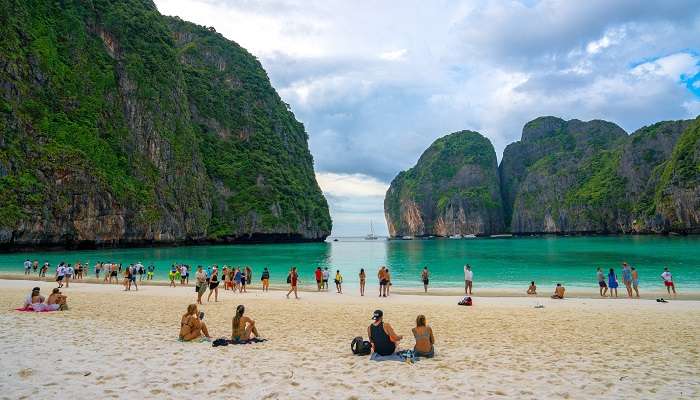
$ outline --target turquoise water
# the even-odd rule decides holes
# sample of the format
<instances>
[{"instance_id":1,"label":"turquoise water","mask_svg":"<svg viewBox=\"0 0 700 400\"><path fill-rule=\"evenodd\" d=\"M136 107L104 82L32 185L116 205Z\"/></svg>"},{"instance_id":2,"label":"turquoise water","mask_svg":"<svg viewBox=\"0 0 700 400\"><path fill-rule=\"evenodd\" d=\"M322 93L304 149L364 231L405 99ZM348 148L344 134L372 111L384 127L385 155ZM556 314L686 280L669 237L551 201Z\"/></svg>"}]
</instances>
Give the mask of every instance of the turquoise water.
<instances>
[{"instance_id":1,"label":"turquoise water","mask_svg":"<svg viewBox=\"0 0 700 400\"><path fill-rule=\"evenodd\" d=\"M346 283L356 283L360 268L365 268L373 286L378 266L387 264L392 274L392 281L396 287L419 287L420 270L427 265L431 272L431 285L441 287L463 286L463 264L468 263L473 266L475 285L482 287L524 287L532 280L545 287L560 281L571 287L596 287L595 267L600 266L606 270L613 266L620 276L620 264L625 261L638 269L641 286L660 285L659 276L665 265L671 269L679 289L700 289L700 237L610 236L606 237L542 237L499 239L386 241L366 241L359 239L341 239L337 242L294 244L262 245L200 246L164 248L106 249L101 250L0 254L0 272L22 272L22 263L28 257L32 260L49 261L54 268L61 260L71 263L89 261L92 267L96 261L114 261L126 264L138 262L155 265L157 279L165 280L168 268L174 262L192 265L251 265L257 281L264 266L270 267L272 282L283 285L289 267L295 264L301 271L302 284L313 284L313 271L317 266L328 267L333 271L340 269Z\"/></svg>"}]
</instances>

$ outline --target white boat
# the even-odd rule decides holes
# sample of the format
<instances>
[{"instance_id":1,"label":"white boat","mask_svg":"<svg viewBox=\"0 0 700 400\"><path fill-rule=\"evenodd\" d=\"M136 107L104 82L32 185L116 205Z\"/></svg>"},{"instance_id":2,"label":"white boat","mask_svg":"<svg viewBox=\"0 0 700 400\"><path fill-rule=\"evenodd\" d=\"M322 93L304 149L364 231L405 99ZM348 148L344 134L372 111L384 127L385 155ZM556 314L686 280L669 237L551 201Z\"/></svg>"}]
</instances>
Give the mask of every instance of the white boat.
<instances>
[{"instance_id":1,"label":"white boat","mask_svg":"<svg viewBox=\"0 0 700 400\"><path fill-rule=\"evenodd\" d=\"M473 239L477 237L475 234L468 234L463 236L464 239Z\"/></svg>"},{"instance_id":2,"label":"white boat","mask_svg":"<svg viewBox=\"0 0 700 400\"><path fill-rule=\"evenodd\" d=\"M452 235L448 237L451 239L461 239L463 238L461 234L455 234L457 235Z\"/></svg>"},{"instance_id":3,"label":"white boat","mask_svg":"<svg viewBox=\"0 0 700 400\"><path fill-rule=\"evenodd\" d=\"M405 236L403 236L402 239L405 240L413 240L414 238L413 236L407 235Z\"/></svg>"},{"instance_id":4,"label":"white boat","mask_svg":"<svg viewBox=\"0 0 700 400\"><path fill-rule=\"evenodd\" d=\"M370 233L363 238L366 240L376 240L378 239L378 235L377 237L374 232L373 225L372 221L370 219L370 223L371 233Z\"/></svg>"}]
</instances>

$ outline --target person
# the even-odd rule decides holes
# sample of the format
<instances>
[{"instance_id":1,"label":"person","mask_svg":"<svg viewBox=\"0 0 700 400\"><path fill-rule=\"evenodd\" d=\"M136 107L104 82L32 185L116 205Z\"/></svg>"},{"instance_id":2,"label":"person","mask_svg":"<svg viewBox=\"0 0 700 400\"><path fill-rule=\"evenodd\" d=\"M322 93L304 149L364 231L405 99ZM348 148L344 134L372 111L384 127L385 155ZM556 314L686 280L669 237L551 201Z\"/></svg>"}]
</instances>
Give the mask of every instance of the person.
<instances>
[{"instance_id":1,"label":"person","mask_svg":"<svg viewBox=\"0 0 700 400\"><path fill-rule=\"evenodd\" d=\"M554 293L551 297L553 299L564 299L565 288L560 284L562 283L557 283Z\"/></svg>"},{"instance_id":2,"label":"person","mask_svg":"<svg viewBox=\"0 0 700 400\"><path fill-rule=\"evenodd\" d=\"M67 297L60 292L60 289L54 288L48 298L46 303L47 309L52 311L63 310L67 310Z\"/></svg>"},{"instance_id":3,"label":"person","mask_svg":"<svg viewBox=\"0 0 700 400\"><path fill-rule=\"evenodd\" d=\"M130 271L129 278L130 278L129 283L129 291L131 288L132 283L135 287L135 291L136 289L138 292L138 287L136 279L137 277L137 267L133 265L129 267Z\"/></svg>"},{"instance_id":4,"label":"person","mask_svg":"<svg viewBox=\"0 0 700 400\"><path fill-rule=\"evenodd\" d=\"M427 293L427 291L429 283L429 273L428 268L429 267L425 266L421 274L421 279L423 283L424 287L424 292Z\"/></svg>"},{"instance_id":5,"label":"person","mask_svg":"<svg viewBox=\"0 0 700 400\"><path fill-rule=\"evenodd\" d=\"M38 273L39 264L38 260L35 259L32 264L32 272L34 273Z\"/></svg>"},{"instance_id":6,"label":"person","mask_svg":"<svg viewBox=\"0 0 700 400\"><path fill-rule=\"evenodd\" d=\"M536 290L536 286L534 281L531 281L530 285L527 290L527 294L530 295L535 295L537 294Z\"/></svg>"},{"instance_id":7,"label":"person","mask_svg":"<svg viewBox=\"0 0 700 400\"><path fill-rule=\"evenodd\" d=\"M633 296L632 288L632 284L631 271L629 265L625 262L623 262L622 271L623 285L624 283L629 299Z\"/></svg>"},{"instance_id":8,"label":"person","mask_svg":"<svg viewBox=\"0 0 700 400\"><path fill-rule=\"evenodd\" d=\"M359 279L360 289L361 296L364 296L366 279L366 274L364 270L364 268L361 268L359 275Z\"/></svg>"},{"instance_id":9,"label":"person","mask_svg":"<svg viewBox=\"0 0 700 400\"><path fill-rule=\"evenodd\" d=\"M145 274L145 269L142 263L140 262L139 261L136 265L137 272L138 276L138 281L141 282L142 282L143 275Z\"/></svg>"},{"instance_id":10,"label":"person","mask_svg":"<svg viewBox=\"0 0 700 400\"><path fill-rule=\"evenodd\" d=\"M640 297L638 287L639 281L638 272L635 267L631 267L631 272L632 286L637 298L639 298Z\"/></svg>"},{"instance_id":11,"label":"person","mask_svg":"<svg viewBox=\"0 0 700 400\"><path fill-rule=\"evenodd\" d=\"M608 279L608 285L610 289L610 297L612 297L614 292L614 294L617 299L618 296L617 289L619 285L613 268L609 268Z\"/></svg>"},{"instance_id":12,"label":"person","mask_svg":"<svg viewBox=\"0 0 700 400\"><path fill-rule=\"evenodd\" d=\"M334 281L336 286L337 292L337 293L342 294L342 284L343 278L339 270L337 270L336 273Z\"/></svg>"},{"instance_id":13,"label":"person","mask_svg":"<svg viewBox=\"0 0 700 400\"><path fill-rule=\"evenodd\" d=\"M124 270L123 275L123 281L124 291L126 291L130 290L131 275L132 269L132 265L130 265Z\"/></svg>"},{"instance_id":14,"label":"person","mask_svg":"<svg viewBox=\"0 0 700 400\"><path fill-rule=\"evenodd\" d=\"M423 315L418 315L416 319L416 327L412 329L415 340L414 351L416 356L430 358L434 357L434 345L435 341L432 328L426 324L426 317Z\"/></svg>"},{"instance_id":15,"label":"person","mask_svg":"<svg viewBox=\"0 0 700 400\"><path fill-rule=\"evenodd\" d=\"M181 317L181 326L179 335L179 339L185 341L191 341L199 338L203 335L210 340L210 337L206 324L202 321L196 304L190 304L187 308L187 312Z\"/></svg>"},{"instance_id":16,"label":"person","mask_svg":"<svg viewBox=\"0 0 700 400\"><path fill-rule=\"evenodd\" d=\"M26 259L26 260L23 265L24 265L24 275L30 275L31 271L31 261L28 259Z\"/></svg>"},{"instance_id":17,"label":"person","mask_svg":"<svg viewBox=\"0 0 700 400\"><path fill-rule=\"evenodd\" d=\"M206 276L201 266L197 266L196 280L197 302L197 304L202 304L202 297L207 288L207 281Z\"/></svg>"},{"instance_id":18,"label":"person","mask_svg":"<svg viewBox=\"0 0 700 400\"><path fill-rule=\"evenodd\" d=\"M209 303L212 293L214 293L215 301L216 302L218 302L218 287L219 283L218 276L218 268L215 267L212 272L212 274L209 280L209 289L210 289L207 302L208 301Z\"/></svg>"},{"instance_id":19,"label":"person","mask_svg":"<svg viewBox=\"0 0 700 400\"><path fill-rule=\"evenodd\" d=\"M321 267L317 267L317 268L315 271L315 277L317 284L317 291L321 291L322 287L322 279L323 273L321 269Z\"/></svg>"},{"instance_id":20,"label":"person","mask_svg":"<svg viewBox=\"0 0 700 400\"><path fill-rule=\"evenodd\" d=\"M241 289L242 274L239 267L236 267L234 274L234 293L237 289L240 293Z\"/></svg>"},{"instance_id":21,"label":"person","mask_svg":"<svg viewBox=\"0 0 700 400\"><path fill-rule=\"evenodd\" d=\"M608 291L608 287L605 281L605 276L600 267L598 267L597 270L597 277L599 285L599 292L601 297L606 297L607 291Z\"/></svg>"},{"instance_id":22,"label":"person","mask_svg":"<svg viewBox=\"0 0 700 400\"><path fill-rule=\"evenodd\" d=\"M270 275L269 271L267 267L265 267L263 271L261 276L262 286L262 290L265 292L269 291L269 283Z\"/></svg>"},{"instance_id":23,"label":"person","mask_svg":"<svg viewBox=\"0 0 700 400\"><path fill-rule=\"evenodd\" d=\"M174 287L176 286L175 282L176 276L176 267L173 265L170 270L168 274L169 282L170 280L169 287Z\"/></svg>"},{"instance_id":24,"label":"person","mask_svg":"<svg viewBox=\"0 0 700 400\"><path fill-rule=\"evenodd\" d=\"M389 295L390 289L392 285L390 272L388 268L385 268L385 277L386 281L385 290L385 297L388 297Z\"/></svg>"},{"instance_id":25,"label":"person","mask_svg":"<svg viewBox=\"0 0 700 400\"><path fill-rule=\"evenodd\" d=\"M381 266L379 270L377 275L379 282L379 293L380 291L379 297L386 297L387 287L388 282L387 277L386 268L385 266Z\"/></svg>"},{"instance_id":26,"label":"person","mask_svg":"<svg viewBox=\"0 0 700 400\"><path fill-rule=\"evenodd\" d=\"M395 333L392 327L389 323L384 323L383 318L383 312L380 310L375 310L372 317L373 322L368 327L368 335L369 341L372 347L372 352L384 356L392 355L396 350L397 345L403 337Z\"/></svg>"},{"instance_id":27,"label":"person","mask_svg":"<svg viewBox=\"0 0 700 400\"><path fill-rule=\"evenodd\" d=\"M50 267L50 264L47 262L45 262L40 272L39 276L42 277L46 277L46 273L47 273Z\"/></svg>"},{"instance_id":28,"label":"person","mask_svg":"<svg viewBox=\"0 0 700 400\"><path fill-rule=\"evenodd\" d=\"M70 287L69 286L70 279L73 277L74 273L74 269L71 264L68 264L67 267L64 267L65 285L66 288Z\"/></svg>"},{"instance_id":29,"label":"person","mask_svg":"<svg viewBox=\"0 0 700 400\"><path fill-rule=\"evenodd\" d=\"M29 295L25 299L24 306L25 311L30 309L37 312L45 311L47 309L46 304L44 304L45 299L40 293L40 287L34 287Z\"/></svg>"},{"instance_id":30,"label":"person","mask_svg":"<svg viewBox=\"0 0 700 400\"><path fill-rule=\"evenodd\" d=\"M152 281L154 276L155 266L152 264L150 264L147 268L147 281Z\"/></svg>"},{"instance_id":31,"label":"person","mask_svg":"<svg viewBox=\"0 0 700 400\"><path fill-rule=\"evenodd\" d=\"M230 275L229 273L229 269L227 265L224 265L222 272L222 276L224 284L224 290L227 291L231 285Z\"/></svg>"},{"instance_id":32,"label":"person","mask_svg":"<svg viewBox=\"0 0 700 400\"><path fill-rule=\"evenodd\" d=\"M671 291L673 292L673 296L676 296L675 284L674 284L672 275L668 267L664 267L664 271L661 275L661 277L663 281L669 295L671 295Z\"/></svg>"},{"instance_id":33,"label":"person","mask_svg":"<svg viewBox=\"0 0 700 400\"><path fill-rule=\"evenodd\" d=\"M97 280L99 280L100 270L101 272L102 266L102 265L100 261L98 261L95 265L94 269L95 271L95 276Z\"/></svg>"},{"instance_id":34,"label":"person","mask_svg":"<svg viewBox=\"0 0 700 400\"><path fill-rule=\"evenodd\" d=\"M57 266L56 273L56 281L58 284L60 289L63 287L63 282L65 275L65 267L62 262Z\"/></svg>"},{"instance_id":35,"label":"person","mask_svg":"<svg viewBox=\"0 0 700 400\"><path fill-rule=\"evenodd\" d=\"M244 266L240 274L240 286L239 293L246 292L247 294L247 288L246 290L248 279L247 274L247 270Z\"/></svg>"},{"instance_id":36,"label":"person","mask_svg":"<svg viewBox=\"0 0 700 400\"><path fill-rule=\"evenodd\" d=\"M187 265L182 265L181 270L181 285L188 285L189 283L189 266Z\"/></svg>"},{"instance_id":37,"label":"person","mask_svg":"<svg viewBox=\"0 0 700 400\"><path fill-rule=\"evenodd\" d=\"M472 294L473 278L473 271L471 270L471 266L467 264L467 265L464 266L465 286L465 294L470 295Z\"/></svg>"},{"instance_id":38,"label":"person","mask_svg":"<svg viewBox=\"0 0 700 400\"><path fill-rule=\"evenodd\" d=\"M328 267L325 267L325 268L322 275L322 280L323 280L322 284L322 288L327 291L328 291L328 284L330 272L329 273Z\"/></svg>"},{"instance_id":39,"label":"person","mask_svg":"<svg viewBox=\"0 0 700 400\"><path fill-rule=\"evenodd\" d=\"M296 267L292 267L289 273L288 277L288 281L290 285L290 289L286 295L287 298L289 298L289 295L293 292L295 296L295 299L299 299L297 292L298 276Z\"/></svg>"},{"instance_id":40,"label":"person","mask_svg":"<svg viewBox=\"0 0 700 400\"><path fill-rule=\"evenodd\" d=\"M245 268L246 272L246 278L248 287L249 286L251 285L252 281L253 272L250 266L246 266Z\"/></svg>"},{"instance_id":41,"label":"person","mask_svg":"<svg viewBox=\"0 0 700 400\"><path fill-rule=\"evenodd\" d=\"M256 328L254 320L243 315L245 311L245 307L242 305L237 305L236 312L232 320L232 332L231 341L236 342L247 341L260 336Z\"/></svg>"}]
</instances>

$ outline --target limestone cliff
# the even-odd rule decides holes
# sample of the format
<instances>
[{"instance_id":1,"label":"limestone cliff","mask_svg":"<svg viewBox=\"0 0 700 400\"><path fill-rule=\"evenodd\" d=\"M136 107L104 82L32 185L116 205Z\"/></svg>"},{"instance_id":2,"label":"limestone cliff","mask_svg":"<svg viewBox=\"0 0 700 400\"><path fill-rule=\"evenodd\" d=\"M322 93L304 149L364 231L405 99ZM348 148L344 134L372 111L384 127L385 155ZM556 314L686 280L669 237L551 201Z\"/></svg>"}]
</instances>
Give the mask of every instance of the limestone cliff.
<instances>
[{"instance_id":1,"label":"limestone cliff","mask_svg":"<svg viewBox=\"0 0 700 400\"><path fill-rule=\"evenodd\" d=\"M212 241L323 240L332 228L327 205L315 180L305 131L271 86L264 70L253 55L209 29L160 15L152 2L143 0L43 1L0 0L0 243L1 247L126 245Z\"/></svg>"},{"instance_id":2,"label":"limestone cliff","mask_svg":"<svg viewBox=\"0 0 700 400\"><path fill-rule=\"evenodd\" d=\"M392 182L385 198L384 205L390 236L425 236L429 235L446 236L457 234L488 234L503 231L503 220L495 151L489 140L475 132L462 131L453 133L437 140L423 153L415 166L407 171L401 172Z\"/></svg>"}]
</instances>

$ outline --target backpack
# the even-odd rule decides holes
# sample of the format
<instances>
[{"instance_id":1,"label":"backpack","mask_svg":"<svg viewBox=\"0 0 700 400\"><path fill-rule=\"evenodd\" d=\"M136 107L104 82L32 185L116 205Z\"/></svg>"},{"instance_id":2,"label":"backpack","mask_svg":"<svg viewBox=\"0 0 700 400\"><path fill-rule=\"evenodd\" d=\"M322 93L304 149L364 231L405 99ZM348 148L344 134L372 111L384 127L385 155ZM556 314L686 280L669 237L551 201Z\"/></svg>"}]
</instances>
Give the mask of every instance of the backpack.
<instances>
[{"instance_id":1,"label":"backpack","mask_svg":"<svg viewBox=\"0 0 700 400\"><path fill-rule=\"evenodd\" d=\"M288 274L287 279L287 284L291 284L291 274L292 273Z\"/></svg>"},{"instance_id":2,"label":"backpack","mask_svg":"<svg viewBox=\"0 0 700 400\"><path fill-rule=\"evenodd\" d=\"M355 337L351 343L351 349L354 355L369 355L371 352L371 345L369 341L364 341L362 337Z\"/></svg>"},{"instance_id":3,"label":"backpack","mask_svg":"<svg viewBox=\"0 0 700 400\"><path fill-rule=\"evenodd\" d=\"M468 296L465 296L459 303L458 301L458 305L468 306L472 306L472 298Z\"/></svg>"}]
</instances>

